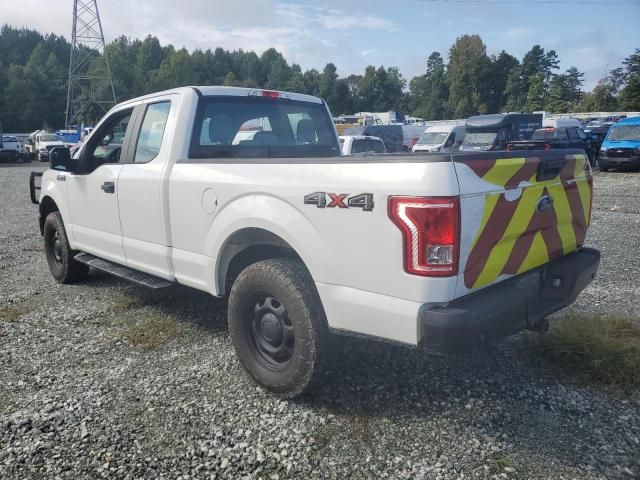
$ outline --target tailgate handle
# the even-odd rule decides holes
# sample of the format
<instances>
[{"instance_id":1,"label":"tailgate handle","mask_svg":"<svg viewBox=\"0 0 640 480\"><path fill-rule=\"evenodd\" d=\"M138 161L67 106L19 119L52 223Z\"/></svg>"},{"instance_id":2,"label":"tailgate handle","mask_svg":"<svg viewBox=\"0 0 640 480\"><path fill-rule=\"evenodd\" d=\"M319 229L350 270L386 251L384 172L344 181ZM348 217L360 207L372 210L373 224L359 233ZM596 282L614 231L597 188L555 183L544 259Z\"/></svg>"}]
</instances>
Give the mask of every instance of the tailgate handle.
<instances>
[{"instance_id":1,"label":"tailgate handle","mask_svg":"<svg viewBox=\"0 0 640 480\"><path fill-rule=\"evenodd\" d=\"M545 181L550 180L558 176L565 166L566 162L566 159L562 157L558 157L554 158L542 158L538 167L537 172L536 181Z\"/></svg>"}]
</instances>

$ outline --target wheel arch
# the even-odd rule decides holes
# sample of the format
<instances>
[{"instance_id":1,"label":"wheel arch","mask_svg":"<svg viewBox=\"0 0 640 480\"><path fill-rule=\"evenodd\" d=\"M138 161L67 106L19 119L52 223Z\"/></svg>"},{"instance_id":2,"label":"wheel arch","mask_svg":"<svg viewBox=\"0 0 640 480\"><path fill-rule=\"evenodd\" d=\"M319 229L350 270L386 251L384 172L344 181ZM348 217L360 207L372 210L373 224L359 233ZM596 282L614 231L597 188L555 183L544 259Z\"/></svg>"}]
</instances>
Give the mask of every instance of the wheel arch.
<instances>
[{"instance_id":1,"label":"wheel arch","mask_svg":"<svg viewBox=\"0 0 640 480\"><path fill-rule=\"evenodd\" d=\"M216 216L211 224L205 237L203 250L207 256L215 260L215 270L212 274L213 291L222 296L226 291L226 280L228 267L232 258L241 251L251 247L252 255L259 255L256 261L273 257L275 252L299 258L315 281L326 282L333 265L321 231L300 210L283 199L265 194L254 194L243 196L227 203ZM260 255L255 253L259 249Z\"/></svg>"},{"instance_id":2,"label":"wheel arch","mask_svg":"<svg viewBox=\"0 0 640 480\"><path fill-rule=\"evenodd\" d=\"M44 224L46 219L49 214L56 211L60 211L59 207L52 197L46 195L40 199L39 204L39 227L41 235L44 235Z\"/></svg>"},{"instance_id":3,"label":"wheel arch","mask_svg":"<svg viewBox=\"0 0 640 480\"><path fill-rule=\"evenodd\" d=\"M246 227L235 231L227 238L220 251L217 262L216 282L219 294L223 295L228 293L234 280L244 268L259 261L280 257L294 258L300 261L309 272L308 267L295 249L288 242L278 235L266 229L254 227Z\"/></svg>"}]
</instances>

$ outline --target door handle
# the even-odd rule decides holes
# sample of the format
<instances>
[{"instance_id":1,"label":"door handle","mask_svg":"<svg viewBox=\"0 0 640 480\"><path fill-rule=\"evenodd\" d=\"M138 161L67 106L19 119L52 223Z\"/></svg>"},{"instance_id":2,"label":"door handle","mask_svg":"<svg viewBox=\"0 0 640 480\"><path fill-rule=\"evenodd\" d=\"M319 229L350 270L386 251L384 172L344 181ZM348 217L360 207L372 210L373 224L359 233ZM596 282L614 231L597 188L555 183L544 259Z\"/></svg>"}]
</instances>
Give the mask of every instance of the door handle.
<instances>
[{"instance_id":1,"label":"door handle","mask_svg":"<svg viewBox=\"0 0 640 480\"><path fill-rule=\"evenodd\" d=\"M115 193L115 183L113 182L105 182L101 185L101 189L102 189L104 193L108 193L112 194Z\"/></svg>"}]
</instances>

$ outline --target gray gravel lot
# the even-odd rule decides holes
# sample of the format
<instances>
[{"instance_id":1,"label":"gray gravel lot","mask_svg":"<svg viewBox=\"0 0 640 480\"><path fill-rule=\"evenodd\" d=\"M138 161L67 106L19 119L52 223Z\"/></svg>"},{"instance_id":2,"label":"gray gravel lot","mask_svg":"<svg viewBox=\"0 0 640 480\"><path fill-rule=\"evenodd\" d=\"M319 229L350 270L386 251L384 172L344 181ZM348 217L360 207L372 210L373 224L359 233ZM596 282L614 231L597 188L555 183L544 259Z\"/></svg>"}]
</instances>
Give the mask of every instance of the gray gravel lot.
<instances>
[{"instance_id":1,"label":"gray gravel lot","mask_svg":"<svg viewBox=\"0 0 640 480\"><path fill-rule=\"evenodd\" d=\"M629 397L571 383L571 379L558 377L528 353L524 334L466 356L432 357L416 350L359 339L344 339L342 356L328 386L312 398L293 402L277 400L256 387L239 367L226 330L224 302L180 286L160 295L96 272L83 285L56 285L48 271L37 226L37 207L28 202L28 171L44 167L33 165L0 167L0 478L262 478L266 479L361 478L453 479L458 478L636 478L640 477L640 395ZM581 296L573 309L601 313L617 312L640 320L640 263L637 259L640 235L640 173L597 174L593 224L587 243L603 250L600 276Z\"/></svg>"}]
</instances>

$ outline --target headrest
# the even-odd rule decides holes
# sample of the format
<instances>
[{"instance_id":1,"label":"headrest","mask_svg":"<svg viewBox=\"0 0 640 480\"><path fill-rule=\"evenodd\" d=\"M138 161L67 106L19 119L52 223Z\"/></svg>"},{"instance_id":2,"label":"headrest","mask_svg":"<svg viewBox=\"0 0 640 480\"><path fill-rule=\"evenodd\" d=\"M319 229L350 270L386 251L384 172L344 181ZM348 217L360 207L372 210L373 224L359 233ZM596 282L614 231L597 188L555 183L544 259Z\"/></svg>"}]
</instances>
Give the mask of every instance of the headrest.
<instances>
[{"instance_id":1,"label":"headrest","mask_svg":"<svg viewBox=\"0 0 640 480\"><path fill-rule=\"evenodd\" d=\"M297 127L297 136L296 134L298 144L307 143L314 143L316 140L316 133L315 126L313 121L309 119L303 119L298 122Z\"/></svg>"},{"instance_id":2,"label":"headrest","mask_svg":"<svg viewBox=\"0 0 640 480\"><path fill-rule=\"evenodd\" d=\"M209 126L209 135L210 141L214 144L230 144L238 131L234 126L231 117L227 114L222 114L217 114L210 119Z\"/></svg>"}]
</instances>

